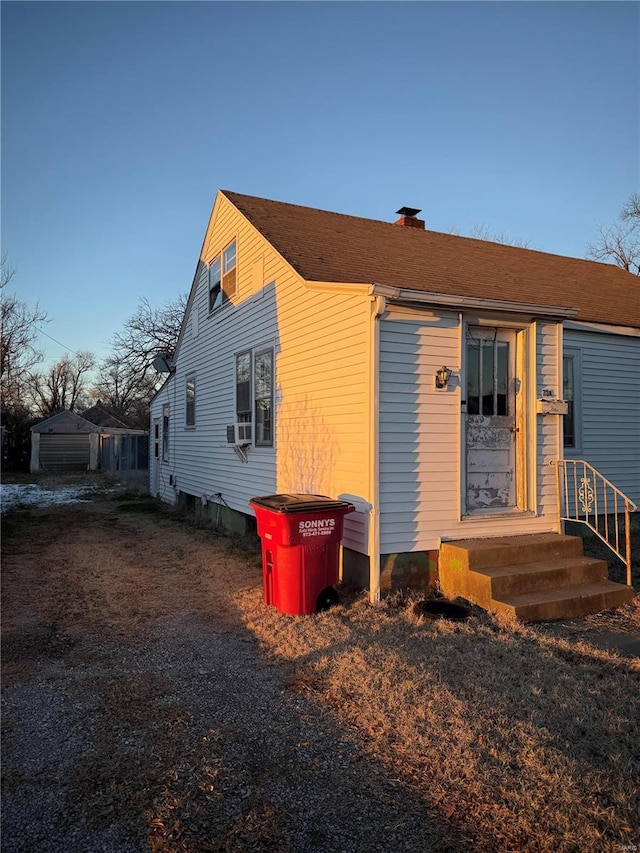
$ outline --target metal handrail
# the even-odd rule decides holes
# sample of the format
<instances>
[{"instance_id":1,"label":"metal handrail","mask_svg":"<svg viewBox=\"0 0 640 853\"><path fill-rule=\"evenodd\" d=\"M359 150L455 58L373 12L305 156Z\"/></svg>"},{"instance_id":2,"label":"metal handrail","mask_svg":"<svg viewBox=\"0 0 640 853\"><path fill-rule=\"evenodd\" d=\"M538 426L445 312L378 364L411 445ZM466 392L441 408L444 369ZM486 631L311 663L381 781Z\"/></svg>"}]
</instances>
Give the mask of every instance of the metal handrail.
<instances>
[{"instance_id":1,"label":"metal handrail","mask_svg":"<svg viewBox=\"0 0 640 853\"><path fill-rule=\"evenodd\" d=\"M638 510L637 505L585 460L571 459L559 459L549 462L556 469L556 487L559 529L564 521L580 522L590 528L626 565L627 586L632 586L631 573L631 542L630 513ZM624 551L622 545L619 518L619 508L624 505ZM613 515L612 524L609 523L609 513ZM599 522L603 516L603 525Z\"/></svg>"}]
</instances>

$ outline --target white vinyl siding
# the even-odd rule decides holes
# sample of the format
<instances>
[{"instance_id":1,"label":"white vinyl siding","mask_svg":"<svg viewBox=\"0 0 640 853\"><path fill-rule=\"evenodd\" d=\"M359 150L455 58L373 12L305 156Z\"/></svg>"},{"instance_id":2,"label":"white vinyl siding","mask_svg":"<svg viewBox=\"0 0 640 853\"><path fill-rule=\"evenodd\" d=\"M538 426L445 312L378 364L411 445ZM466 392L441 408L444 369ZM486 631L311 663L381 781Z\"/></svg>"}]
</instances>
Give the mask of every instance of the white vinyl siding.
<instances>
[{"instance_id":1,"label":"white vinyl siding","mask_svg":"<svg viewBox=\"0 0 640 853\"><path fill-rule=\"evenodd\" d=\"M177 371L168 384L166 392L172 403L172 425L185 423L185 395L179 394L174 402L171 386L183 387L187 377L197 372L197 430L171 430L171 462L162 466L173 479L173 484L168 486L168 476L160 477L167 490L162 496L174 502L178 491L212 500L218 492L231 508L249 514L247 503L251 497L275 492L275 455L273 447L253 447L247 452L248 463L243 463L226 440L226 427L236 421L235 400L235 358L238 351L273 347L277 333L275 302L275 280L291 273L273 251L265 252L265 242L225 199L220 197L210 223L185 319L177 360ZM237 240L236 303L229 302L222 311L209 314L209 262L223 252L233 240ZM264 281L259 281L253 274L254 258L265 254ZM197 338L190 333L196 314L199 320ZM160 394L153 403L155 407L160 401Z\"/></svg>"},{"instance_id":2,"label":"white vinyl siding","mask_svg":"<svg viewBox=\"0 0 640 853\"><path fill-rule=\"evenodd\" d=\"M274 448L252 447L248 452L248 463L242 463L231 446L226 444L226 427L236 421L235 400L235 357L239 341L250 348L273 346L276 330L275 287L271 284L263 294L251 296L236 307L229 305L225 311L201 324L196 349L191 346L191 339L186 337L178 358L176 379L180 385L182 371L189 372L197 366L197 430L184 430L172 437L175 473L178 490L197 496L211 498L219 492L230 508L249 513L247 502L251 497L275 492L275 461ZM208 293L202 287L195 302L208 300ZM174 412L173 421L184 418L183 412Z\"/></svg>"},{"instance_id":3,"label":"white vinyl siding","mask_svg":"<svg viewBox=\"0 0 640 853\"><path fill-rule=\"evenodd\" d=\"M278 291L279 351L276 367L278 405L276 409L276 430L278 453L278 491L306 492L350 499L356 506L358 511L345 517L343 545L362 553L367 553L367 512L363 508L370 503L372 491L369 468L370 450L369 351L371 322L369 300L362 296L311 290L292 281Z\"/></svg>"},{"instance_id":4,"label":"white vinyl siding","mask_svg":"<svg viewBox=\"0 0 640 853\"><path fill-rule=\"evenodd\" d=\"M593 466L634 501L640 504L640 337L567 329L563 335L567 353L580 353L574 364L580 371L577 383L580 422L579 426L581 445L575 449L567 447L564 451L565 458L583 458Z\"/></svg>"},{"instance_id":5,"label":"white vinyl siding","mask_svg":"<svg viewBox=\"0 0 640 853\"><path fill-rule=\"evenodd\" d=\"M380 532L381 553L408 552L436 547L442 524L450 523L459 517L460 497L460 394L459 390L435 391L434 372L444 365L455 371L460 371L459 319L454 315L439 317L425 313L424 320L389 319L381 321L380 340Z\"/></svg>"},{"instance_id":6,"label":"white vinyl siding","mask_svg":"<svg viewBox=\"0 0 640 853\"><path fill-rule=\"evenodd\" d=\"M173 502L177 491L211 499L220 492L225 503L234 510L250 514L248 502L252 497L289 490L337 496L348 493L368 501L368 340L370 303L366 297L312 292L263 238L223 197L219 197L204 244L199 270L191 294L177 358L177 371L153 402L152 412L161 412L163 399L171 401L171 461L161 465L160 489L162 497ZM236 355L250 350L254 356L270 350L274 357L274 446L252 446L246 452L246 464L226 442L226 427L236 421ZM209 314L208 262L233 241L237 240L236 297L221 310ZM185 390L175 395L173 388L184 389L186 377L197 372L197 430L174 429L185 422ZM350 547L365 549L363 518L351 518L347 526L353 533ZM193 316L199 315L197 338L192 335Z\"/></svg>"},{"instance_id":7,"label":"white vinyl siding","mask_svg":"<svg viewBox=\"0 0 640 853\"><path fill-rule=\"evenodd\" d=\"M549 459L557 457L558 437L558 418L542 426L537 438L535 417L529 417L530 441L537 441L537 451L533 460L541 486L536 498L537 513L471 518L461 518L461 432L462 426L460 381L456 378L445 391L435 389L435 372L444 365L461 376L461 332L457 314L423 312L424 319L404 319L399 312L382 321L380 339L380 547L382 554L436 549L441 539L450 539L534 532L553 529L555 522L554 507L549 490L554 481ZM557 375L557 333L555 324L539 325L531 327L538 340L528 361L530 370L536 371L535 360L539 364L538 383ZM529 407L533 409L536 383L532 382ZM534 349L544 364L534 358Z\"/></svg>"},{"instance_id":8,"label":"white vinyl siding","mask_svg":"<svg viewBox=\"0 0 640 853\"><path fill-rule=\"evenodd\" d=\"M557 513L557 505L555 471L549 462L562 457L562 415L536 415L536 460L537 478L536 511L540 515ZM562 398L562 355L560 351L561 341L560 327L554 322L539 322L534 325L535 330L537 375L536 390L536 399L542 399L543 391L550 389L558 399Z\"/></svg>"}]
</instances>

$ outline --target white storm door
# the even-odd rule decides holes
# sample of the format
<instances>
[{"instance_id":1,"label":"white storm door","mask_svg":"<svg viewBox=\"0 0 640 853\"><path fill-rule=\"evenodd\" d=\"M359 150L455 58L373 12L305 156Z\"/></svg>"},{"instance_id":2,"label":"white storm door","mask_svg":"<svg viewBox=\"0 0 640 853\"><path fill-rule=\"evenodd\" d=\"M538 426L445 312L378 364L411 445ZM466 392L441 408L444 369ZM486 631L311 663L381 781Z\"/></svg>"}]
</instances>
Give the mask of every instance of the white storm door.
<instances>
[{"instance_id":1,"label":"white storm door","mask_svg":"<svg viewBox=\"0 0 640 853\"><path fill-rule=\"evenodd\" d=\"M466 514L507 511L517 506L516 437L516 378L515 374L516 332L508 329L468 327L466 338L466 394L465 437L466 459Z\"/></svg>"}]
</instances>

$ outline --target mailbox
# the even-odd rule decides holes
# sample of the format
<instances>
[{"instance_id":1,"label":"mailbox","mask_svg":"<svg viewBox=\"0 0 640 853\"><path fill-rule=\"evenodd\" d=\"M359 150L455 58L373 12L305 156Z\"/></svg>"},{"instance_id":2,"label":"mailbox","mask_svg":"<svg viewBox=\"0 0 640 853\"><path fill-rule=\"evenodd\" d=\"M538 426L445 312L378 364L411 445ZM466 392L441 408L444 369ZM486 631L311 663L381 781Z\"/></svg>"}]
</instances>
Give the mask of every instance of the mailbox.
<instances>
[{"instance_id":1,"label":"mailbox","mask_svg":"<svg viewBox=\"0 0 640 853\"><path fill-rule=\"evenodd\" d=\"M537 414L543 414L566 415L568 412L568 403L561 400L545 399L537 399Z\"/></svg>"}]
</instances>

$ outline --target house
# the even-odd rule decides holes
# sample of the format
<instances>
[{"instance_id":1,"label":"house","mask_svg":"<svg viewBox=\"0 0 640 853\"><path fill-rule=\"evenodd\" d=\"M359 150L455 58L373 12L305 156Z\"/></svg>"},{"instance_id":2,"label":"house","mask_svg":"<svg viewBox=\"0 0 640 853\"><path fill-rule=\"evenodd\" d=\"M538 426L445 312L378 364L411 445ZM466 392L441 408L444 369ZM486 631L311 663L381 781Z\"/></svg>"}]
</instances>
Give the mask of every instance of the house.
<instances>
[{"instance_id":1,"label":"house","mask_svg":"<svg viewBox=\"0 0 640 853\"><path fill-rule=\"evenodd\" d=\"M101 427L106 427L126 430L130 428L128 424L123 421L107 408L99 401L97 404L82 412L82 417L94 424Z\"/></svg>"},{"instance_id":2,"label":"house","mask_svg":"<svg viewBox=\"0 0 640 853\"><path fill-rule=\"evenodd\" d=\"M31 428L31 451L30 472L35 473L41 470L53 470L62 471L106 469L125 477L129 476L138 482L142 477L137 470L139 461L143 463L144 478L146 482L148 467L148 432L129 428L106 413L94 407L86 412L88 418L66 410L49 417ZM109 425L93 422L96 420L108 421ZM142 445L139 454L137 445Z\"/></svg>"},{"instance_id":3,"label":"house","mask_svg":"<svg viewBox=\"0 0 640 853\"><path fill-rule=\"evenodd\" d=\"M373 600L398 577L421 583L446 574L448 562L460 567L458 556L442 559L445 544L489 539L502 546L507 564L534 560L533 546L550 547L562 559L555 461L566 455L592 454L603 475L640 503L640 287L637 278L614 266L429 231L415 209L402 208L395 223L380 222L220 190L207 226L170 374L151 404L151 492L166 501L197 506L232 528L245 529L252 496L284 492L324 494L349 499L358 510L345 518L343 576L368 586ZM466 581L459 591L453 582L442 585L481 603Z\"/></svg>"}]
</instances>

